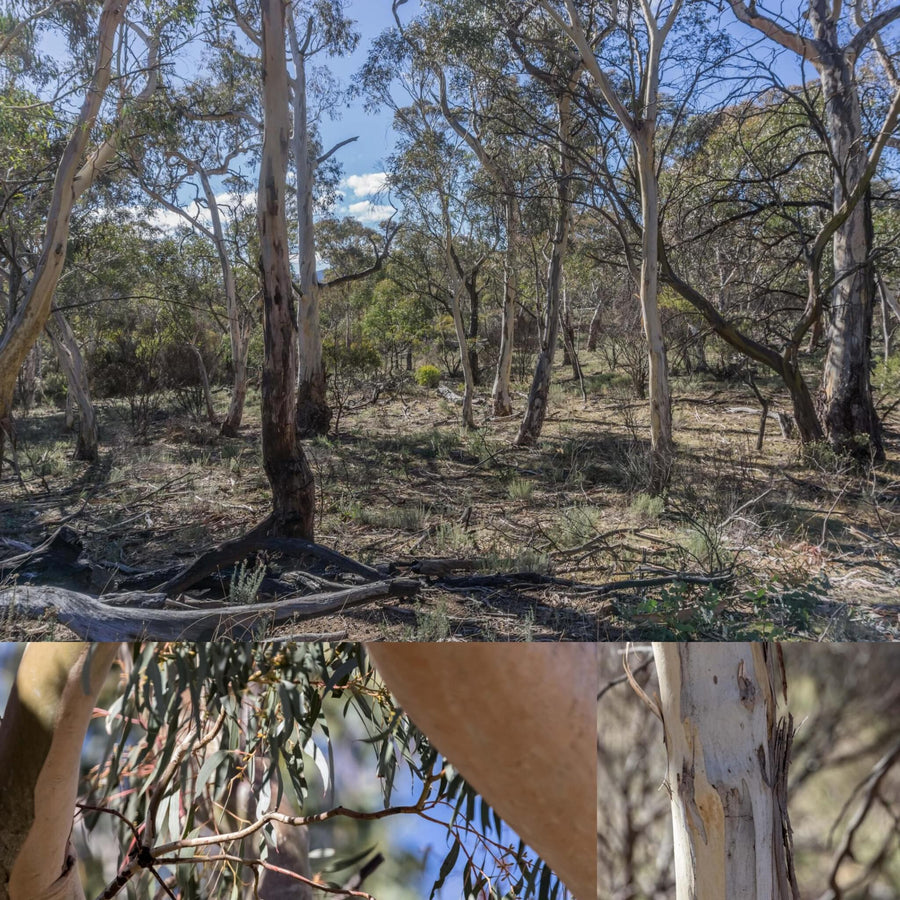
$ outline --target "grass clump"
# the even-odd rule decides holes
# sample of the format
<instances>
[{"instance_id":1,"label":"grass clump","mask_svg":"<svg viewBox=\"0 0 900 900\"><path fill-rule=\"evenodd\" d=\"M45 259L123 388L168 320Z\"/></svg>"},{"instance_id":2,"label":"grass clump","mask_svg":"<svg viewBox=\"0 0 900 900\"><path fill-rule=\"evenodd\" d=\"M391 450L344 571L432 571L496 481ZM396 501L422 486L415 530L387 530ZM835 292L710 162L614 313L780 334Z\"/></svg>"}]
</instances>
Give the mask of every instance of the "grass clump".
<instances>
[{"instance_id":1,"label":"grass clump","mask_svg":"<svg viewBox=\"0 0 900 900\"><path fill-rule=\"evenodd\" d=\"M664 500L661 496L644 493L640 493L633 500L630 507L631 511L636 517L642 521L650 523L658 522L664 512L665 506Z\"/></svg>"},{"instance_id":2,"label":"grass clump","mask_svg":"<svg viewBox=\"0 0 900 900\"><path fill-rule=\"evenodd\" d=\"M526 572L535 572L541 574L550 574L551 562L549 554L540 552L532 548L526 548L520 552L511 554L499 552L490 552L482 555L479 561L478 567L480 571L491 573Z\"/></svg>"},{"instance_id":3,"label":"grass clump","mask_svg":"<svg viewBox=\"0 0 900 900\"><path fill-rule=\"evenodd\" d=\"M563 518L553 529L552 536L559 549L571 549L585 543L595 537L599 532L599 524L602 518L602 512L594 506L575 506L563 511Z\"/></svg>"},{"instance_id":4,"label":"grass clump","mask_svg":"<svg viewBox=\"0 0 900 900\"><path fill-rule=\"evenodd\" d=\"M264 563L258 560L252 569L248 568L245 561L241 562L233 572L229 587L228 600L237 605L249 605L256 602L260 588L266 573L266 567Z\"/></svg>"},{"instance_id":5,"label":"grass clump","mask_svg":"<svg viewBox=\"0 0 900 900\"><path fill-rule=\"evenodd\" d=\"M512 500L530 500L534 491L534 483L526 478L514 477L507 482L507 495Z\"/></svg>"},{"instance_id":6,"label":"grass clump","mask_svg":"<svg viewBox=\"0 0 900 900\"><path fill-rule=\"evenodd\" d=\"M411 639L421 642L434 642L447 640L451 634L451 626L447 604L446 600L441 600L432 608L426 608L420 607L416 612L416 627Z\"/></svg>"}]
</instances>

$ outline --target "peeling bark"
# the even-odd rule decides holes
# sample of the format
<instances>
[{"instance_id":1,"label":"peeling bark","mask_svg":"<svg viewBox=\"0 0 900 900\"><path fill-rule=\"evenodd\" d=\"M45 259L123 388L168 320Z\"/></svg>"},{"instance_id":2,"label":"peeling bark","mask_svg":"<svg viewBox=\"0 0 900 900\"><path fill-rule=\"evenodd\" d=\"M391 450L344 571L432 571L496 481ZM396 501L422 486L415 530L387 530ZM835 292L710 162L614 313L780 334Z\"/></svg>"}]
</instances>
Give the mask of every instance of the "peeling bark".
<instances>
[{"instance_id":1,"label":"peeling bark","mask_svg":"<svg viewBox=\"0 0 900 900\"><path fill-rule=\"evenodd\" d=\"M746 900L799 900L793 869L793 850L786 804L786 784L793 720L778 717L778 697L787 690L777 648L766 644L740 644L656 643L654 649L660 687L659 702L668 760L666 784L671 800L674 833L677 900L720 900L729 896Z\"/></svg>"}]
</instances>

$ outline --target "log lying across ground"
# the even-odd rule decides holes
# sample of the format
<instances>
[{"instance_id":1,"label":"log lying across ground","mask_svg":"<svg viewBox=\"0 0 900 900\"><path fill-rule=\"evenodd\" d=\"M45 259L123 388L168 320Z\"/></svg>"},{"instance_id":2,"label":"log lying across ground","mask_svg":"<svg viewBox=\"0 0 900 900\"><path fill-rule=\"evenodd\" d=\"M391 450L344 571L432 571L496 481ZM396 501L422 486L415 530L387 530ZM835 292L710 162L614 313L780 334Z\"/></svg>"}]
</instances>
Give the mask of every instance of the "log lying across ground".
<instances>
[{"instance_id":1,"label":"log lying across ground","mask_svg":"<svg viewBox=\"0 0 900 900\"><path fill-rule=\"evenodd\" d=\"M0 590L0 615L37 619L50 615L83 639L101 641L144 639L203 641L222 638L246 640L259 636L261 630L290 620L307 619L334 613L378 599L411 596L419 591L420 583L405 578L378 581L341 590L255 604L181 608L163 608L168 599L164 593L140 593L112 594L100 598L59 587L22 585Z\"/></svg>"},{"instance_id":2,"label":"log lying across ground","mask_svg":"<svg viewBox=\"0 0 900 900\"><path fill-rule=\"evenodd\" d=\"M152 571L140 571L110 563L94 563L85 558L78 535L64 527L36 548L16 544L17 554L0 561L0 574L17 578L19 583L0 590L0 618L38 620L50 616L82 638L96 641L140 639L177 640L254 639L273 626L292 620L309 620L381 599L416 596L424 586L461 594L479 590L525 591L543 587L561 588L583 598L599 598L624 590L641 590L675 582L713 584L727 582L732 572L702 574L667 572L656 577L614 581L600 586L536 572L478 573L479 560L445 558L401 560L369 566L308 540L272 537L258 532L223 542L204 553L188 566L170 566ZM238 604L226 597L229 567L260 551L278 555L281 561L293 559L301 563L283 577L267 574L261 583L263 600ZM291 576L313 593L298 592ZM86 592L100 583L101 596ZM343 582L324 577L323 573L335 573ZM202 598L185 593L192 590L204 593Z\"/></svg>"}]
</instances>

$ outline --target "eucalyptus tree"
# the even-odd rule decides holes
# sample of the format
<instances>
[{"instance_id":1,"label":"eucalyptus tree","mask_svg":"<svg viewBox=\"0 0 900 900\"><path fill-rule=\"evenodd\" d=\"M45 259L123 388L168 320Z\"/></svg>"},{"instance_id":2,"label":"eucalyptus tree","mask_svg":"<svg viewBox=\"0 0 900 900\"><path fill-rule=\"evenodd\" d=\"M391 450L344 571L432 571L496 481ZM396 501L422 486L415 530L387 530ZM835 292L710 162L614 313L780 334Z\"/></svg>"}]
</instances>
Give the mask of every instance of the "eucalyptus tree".
<instances>
[{"instance_id":1,"label":"eucalyptus tree","mask_svg":"<svg viewBox=\"0 0 900 900\"><path fill-rule=\"evenodd\" d=\"M95 24L84 15L88 10L80 8L67 24L72 30L63 33L76 49L76 57L85 54L79 43L84 36L95 49L80 110L70 119L69 136L61 154L47 206L41 250L29 272L20 303L11 312L0 340L0 458L4 441L12 434L12 402L16 378L22 365L50 318L54 292L65 263L71 216L76 203L115 158L122 134L131 127L135 111L152 96L157 84L159 43L163 30L191 20L191 6L180 6L163 13L135 5L127 19L128 0L105 0ZM119 94L109 109L96 143L89 147L93 135L99 128L107 90L115 74ZM144 47L143 55L126 51L126 47ZM146 28L140 21L142 12L146 13ZM15 41L4 49L10 53ZM80 78L77 71L70 76Z\"/></svg>"},{"instance_id":2,"label":"eucalyptus tree","mask_svg":"<svg viewBox=\"0 0 900 900\"><path fill-rule=\"evenodd\" d=\"M530 138L513 124L525 101L515 75L514 56L500 20L484 5L466 0L436 0L423 4L421 15L401 29L419 68L432 73L433 94L449 126L468 146L489 178L490 189L500 207L504 239L502 255L503 298L499 353L492 392L493 412L500 417L513 414L510 386L515 324L519 300L519 273L522 238L520 200L525 179L522 173L523 155ZM395 3L395 16L400 20Z\"/></svg>"},{"instance_id":3,"label":"eucalyptus tree","mask_svg":"<svg viewBox=\"0 0 900 900\"><path fill-rule=\"evenodd\" d=\"M561 30L576 49L592 83L627 134L633 148L641 202L641 236L640 296L643 324L649 355L649 387L652 466L651 480L654 489L661 489L667 481L673 454L671 403L664 339L658 301L658 276L659 198L657 148L657 130L660 112L660 89L663 72L663 48L683 5L681 0L656 6L642 1L638 11L594 2L580 4L573 0L560 4L552 0L541 0L540 8ZM635 69L623 90L605 67L610 52L606 45L621 39L631 48Z\"/></svg>"},{"instance_id":4,"label":"eucalyptus tree","mask_svg":"<svg viewBox=\"0 0 900 900\"><path fill-rule=\"evenodd\" d=\"M289 118L289 84L285 48L286 10L283 0L261 0L262 98L264 129L257 196L257 221L259 233L259 263L263 303L264 356L261 389L262 443L263 465L272 490L273 508L271 515L259 528L280 535L312 539L314 534L315 506L315 486L313 474L295 428L298 361L297 315L295 305L286 214Z\"/></svg>"},{"instance_id":5,"label":"eucalyptus tree","mask_svg":"<svg viewBox=\"0 0 900 900\"><path fill-rule=\"evenodd\" d=\"M179 91L167 86L144 118L147 128L142 140L128 143L131 167L142 190L151 201L177 216L193 230L211 243L219 261L225 304L233 378L229 408L220 426L222 434L236 436L241 424L248 385L247 360L249 343L256 320L256 310L251 297L241 296L236 271L245 257L239 221L250 213L244 197L250 192L245 170L247 158L258 152L261 129L258 93L253 90L256 73L255 62L239 49L233 37L217 22L215 45L226 48L214 54L210 76L195 80Z\"/></svg>"},{"instance_id":6,"label":"eucalyptus tree","mask_svg":"<svg viewBox=\"0 0 900 900\"><path fill-rule=\"evenodd\" d=\"M395 127L401 135L395 154L391 158L389 179L392 192L403 205L407 228L416 227L440 254L443 276L446 280L446 295L455 330L464 382L462 421L466 428L474 427L475 374L464 317L464 299L469 298L471 312L475 307L471 295L476 292L478 271L491 251L490 235L486 231L481 193L473 183L475 160L462 141L450 131L439 111L421 98L410 107L398 111Z\"/></svg>"},{"instance_id":7,"label":"eucalyptus tree","mask_svg":"<svg viewBox=\"0 0 900 900\"><path fill-rule=\"evenodd\" d=\"M499 30L509 48L503 54L504 65L491 88L486 75L479 72L471 83L495 94L494 101L472 102L469 128L464 128L458 114L451 108L444 88L443 111L456 131L475 148L482 165L503 193L513 187L521 206L513 212L513 254L522 250L524 230L530 231L532 246L546 234L549 249L545 279L536 278L536 294L544 294L543 323L539 349L525 411L515 441L520 446L529 446L539 439L546 413L554 357L559 335L564 262L571 232L572 206L580 189L575 170L575 146L578 141L575 96L584 69L576 54L569 52L542 23L516 5L489 4L491 26ZM498 164L510 169L509 161L500 162L499 149L507 139L522 149L539 151L527 153L528 182L515 184L507 176L498 183ZM505 283L505 302L520 303L517 287L508 280L516 277L512 267ZM485 139L472 129L485 127L490 120L490 154L482 145ZM482 115L485 122L476 126ZM506 238L509 243L509 222Z\"/></svg>"},{"instance_id":8,"label":"eucalyptus tree","mask_svg":"<svg viewBox=\"0 0 900 900\"><path fill-rule=\"evenodd\" d=\"M4 325L19 305L20 296L27 287L29 272L36 262L39 250L35 240L41 229L60 140L64 140L49 106L38 94L18 82L27 80L40 81L40 60L28 67L30 72L15 72L15 65L8 65L3 91L6 101L0 109L0 152L2 156L0 183L0 270L2 305L0 311ZM56 309L48 322L46 331L68 383L67 404L67 427L74 427L73 402L77 396L77 405L81 412L74 455L76 459L95 460L98 452L98 432L80 349L70 326ZM35 370L30 364L41 349L39 339L31 350L21 371ZM14 46L14 36L10 34L6 47Z\"/></svg>"},{"instance_id":9,"label":"eucalyptus tree","mask_svg":"<svg viewBox=\"0 0 900 900\"><path fill-rule=\"evenodd\" d=\"M824 431L803 367L804 308L807 292L805 253L830 218L830 202L820 189L828 174L827 154L807 128L817 97L799 92L766 90L759 97L741 98L725 107L699 113L689 120L681 139L674 140L662 177L667 192L666 213L661 244L662 279L695 308L719 337L745 357L768 368L781 380L790 395L794 420L802 443L824 440Z\"/></svg>"},{"instance_id":10,"label":"eucalyptus tree","mask_svg":"<svg viewBox=\"0 0 900 900\"><path fill-rule=\"evenodd\" d=\"M832 216L809 250L810 290L800 327L808 329L822 316L824 295L830 293L828 344L823 377L823 417L826 434L836 449L864 457L883 458L881 427L873 402L869 372L871 361L871 330L874 300L874 278L872 264L872 216L868 190L883 150L894 135L900 116L900 85L895 86L893 98L873 139L868 139L864 125L856 70L861 58L871 46L892 65L883 36L900 17L900 5L855 3L847 6L822 0L811 0L793 21L742 0L729 0L735 17L813 66L819 78L824 104L822 123L831 154L832 172ZM830 242L832 247L834 275L832 284L823 289L818 282L819 260Z\"/></svg>"},{"instance_id":11,"label":"eucalyptus tree","mask_svg":"<svg viewBox=\"0 0 900 900\"><path fill-rule=\"evenodd\" d=\"M465 387L462 414L464 427L474 427L475 376L463 311L464 298L477 294L477 272L492 252L494 240L484 202L484 191L476 182L478 163L467 142L448 125L433 91L435 71L417 55L400 27L382 34L374 44L363 71L362 83L371 104L383 103L394 111L394 130L398 137L396 149L390 158L388 184L392 196L401 203L406 231L414 230L439 252L441 285L435 289L439 296L446 297L456 335ZM407 104L395 97L396 89Z\"/></svg>"}]
</instances>

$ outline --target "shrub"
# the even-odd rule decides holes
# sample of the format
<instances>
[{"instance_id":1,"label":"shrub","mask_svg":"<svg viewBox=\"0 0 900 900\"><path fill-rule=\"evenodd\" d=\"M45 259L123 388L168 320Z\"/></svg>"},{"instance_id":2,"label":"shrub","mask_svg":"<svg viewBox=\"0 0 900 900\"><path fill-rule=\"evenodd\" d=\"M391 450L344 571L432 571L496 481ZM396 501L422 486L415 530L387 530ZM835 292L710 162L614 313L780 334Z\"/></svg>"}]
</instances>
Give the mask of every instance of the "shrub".
<instances>
[{"instance_id":1,"label":"shrub","mask_svg":"<svg viewBox=\"0 0 900 900\"><path fill-rule=\"evenodd\" d=\"M631 504L631 511L640 519L649 522L657 522L663 514L665 507L663 498L659 496L655 496L645 493L640 493L634 499Z\"/></svg>"},{"instance_id":2,"label":"shrub","mask_svg":"<svg viewBox=\"0 0 900 900\"><path fill-rule=\"evenodd\" d=\"M439 384L441 376L440 370L435 366L426 364L419 367L415 373L415 381L421 386L429 388L435 388Z\"/></svg>"}]
</instances>

